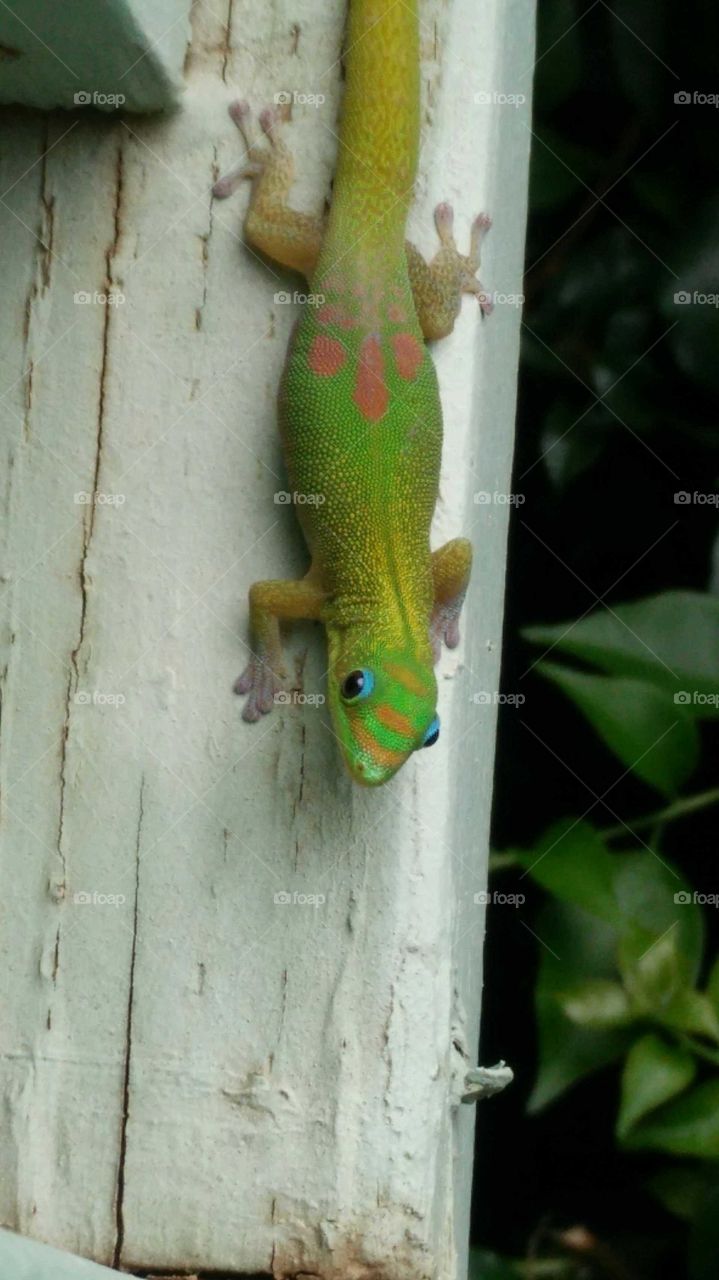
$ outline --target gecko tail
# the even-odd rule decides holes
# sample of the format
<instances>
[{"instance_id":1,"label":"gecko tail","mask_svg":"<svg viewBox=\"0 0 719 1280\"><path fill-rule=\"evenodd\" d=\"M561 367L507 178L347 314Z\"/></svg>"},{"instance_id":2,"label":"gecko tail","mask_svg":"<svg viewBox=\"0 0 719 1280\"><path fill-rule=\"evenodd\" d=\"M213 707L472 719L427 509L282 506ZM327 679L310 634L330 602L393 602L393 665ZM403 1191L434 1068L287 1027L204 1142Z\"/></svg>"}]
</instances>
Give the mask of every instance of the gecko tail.
<instances>
[{"instance_id":1,"label":"gecko tail","mask_svg":"<svg viewBox=\"0 0 719 1280\"><path fill-rule=\"evenodd\" d=\"M333 200L336 216L344 221L348 215L364 234L371 234L373 227L382 240L404 230L417 169L419 137L419 26L417 0L350 0L348 26L345 47L346 85L342 111L339 148Z\"/></svg>"}]
</instances>

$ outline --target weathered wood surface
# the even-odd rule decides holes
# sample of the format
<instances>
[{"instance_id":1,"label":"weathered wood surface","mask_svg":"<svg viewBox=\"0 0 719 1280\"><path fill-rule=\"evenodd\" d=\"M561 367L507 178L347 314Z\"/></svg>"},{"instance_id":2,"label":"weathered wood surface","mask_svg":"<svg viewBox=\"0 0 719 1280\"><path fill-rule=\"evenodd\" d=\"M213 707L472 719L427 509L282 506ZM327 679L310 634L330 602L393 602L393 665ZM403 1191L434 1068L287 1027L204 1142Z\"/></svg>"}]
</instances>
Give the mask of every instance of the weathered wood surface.
<instances>
[{"instance_id":1,"label":"weathered wood surface","mask_svg":"<svg viewBox=\"0 0 719 1280\"><path fill-rule=\"evenodd\" d=\"M485 324L469 299L453 337L436 350L447 422L436 542L468 532L478 552L460 651L441 660L442 739L378 793L355 789L342 772L324 707L308 703L280 708L260 726L245 726L229 688L243 661L247 586L254 578L295 574L306 559L291 510L273 500L285 486L274 420L274 395L294 308L273 298L298 284L244 250L239 235L245 196L211 204L211 180L237 159L238 140L224 108L240 92L260 107L280 89L325 96L320 106L296 103L291 141L301 164L296 202L318 207L327 192L335 145L343 7L318 0L198 5L182 110L164 120L3 112L0 182L5 281L0 362L1 449L0 780L2 795L0 1223L24 1234L114 1265L397 1278L461 1275L468 1214L474 1109L456 1105L463 1066L473 1065L480 1003L483 908L473 900L485 883L496 708L476 696L497 689L508 505L474 498L509 490L520 310L504 301ZM482 277L504 296L521 289L533 33L531 0L428 0L422 5L424 129L413 238L432 253L431 209L441 197L454 200L460 238L479 207L494 214ZM291 643L308 695L321 692L325 658L319 630L307 627Z\"/></svg>"}]
</instances>

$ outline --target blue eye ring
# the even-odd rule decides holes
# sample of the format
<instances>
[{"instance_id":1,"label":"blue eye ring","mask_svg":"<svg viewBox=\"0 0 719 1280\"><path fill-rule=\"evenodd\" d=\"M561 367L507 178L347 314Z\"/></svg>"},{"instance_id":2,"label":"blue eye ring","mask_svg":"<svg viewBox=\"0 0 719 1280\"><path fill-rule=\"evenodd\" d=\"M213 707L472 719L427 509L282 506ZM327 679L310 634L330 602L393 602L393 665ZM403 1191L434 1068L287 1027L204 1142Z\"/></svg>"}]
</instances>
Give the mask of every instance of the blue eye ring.
<instances>
[{"instance_id":1,"label":"blue eye ring","mask_svg":"<svg viewBox=\"0 0 719 1280\"><path fill-rule=\"evenodd\" d=\"M366 699L372 692L375 685L374 674L368 669L363 668L351 671L342 681L340 693L345 702L352 703Z\"/></svg>"},{"instance_id":2,"label":"blue eye ring","mask_svg":"<svg viewBox=\"0 0 719 1280\"><path fill-rule=\"evenodd\" d=\"M435 744L438 739L440 731L440 720L438 716L435 716L428 728L426 732L422 743L422 747L429 747Z\"/></svg>"}]
</instances>

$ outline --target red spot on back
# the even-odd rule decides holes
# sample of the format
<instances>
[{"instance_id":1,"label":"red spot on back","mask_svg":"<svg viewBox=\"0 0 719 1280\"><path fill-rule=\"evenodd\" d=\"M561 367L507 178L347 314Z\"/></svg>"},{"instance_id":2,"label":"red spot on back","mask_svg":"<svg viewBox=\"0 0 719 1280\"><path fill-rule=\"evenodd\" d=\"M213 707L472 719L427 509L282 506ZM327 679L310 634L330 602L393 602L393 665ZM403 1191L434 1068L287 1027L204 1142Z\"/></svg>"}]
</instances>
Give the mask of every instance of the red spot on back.
<instances>
[{"instance_id":1,"label":"red spot on back","mask_svg":"<svg viewBox=\"0 0 719 1280\"><path fill-rule=\"evenodd\" d=\"M308 363L311 370L317 375L327 377L337 374L347 359L345 349L339 341L324 334L317 334L313 340L308 356Z\"/></svg>"},{"instance_id":2,"label":"red spot on back","mask_svg":"<svg viewBox=\"0 0 719 1280\"><path fill-rule=\"evenodd\" d=\"M344 329L350 329L354 327L355 323L354 319L342 306L335 304L325 304L320 309L318 315L319 322L324 325L335 324Z\"/></svg>"},{"instance_id":3,"label":"red spot on back","mask_svg":"<svg viewBox=\"0 0 719 1280\"><path fill-rule=\"evenodd\" d=\"M389 393L384 380L384 362L379 339L372 334L364 339L360 349L356 384L353 398L363 416L372 421L377 421L383 417L388 405Z\"/></svg>"},{"instance_id":4,"label":"red spot on back","mask_svg":"<svg viewBox=\"0 0 719 1280\"><path fill-rule=\"evenodd\" d=\"M415 336L409 333L394 334L391 339L399 375L405 380L413 380L416 376L423 359L423 349L421 344Z\"/></svg>"},{"instance_id":5,"label":"red spot on back","mask_svg":"<svg viewBox=\"0 0 719 1280\"><path fill-rule=\"evenodd\" d=\"M394 323L404 323L406 320L406 313L403 307L396 303L391 303L388 309L388 318Z\"/></svg>"}]
</instances>

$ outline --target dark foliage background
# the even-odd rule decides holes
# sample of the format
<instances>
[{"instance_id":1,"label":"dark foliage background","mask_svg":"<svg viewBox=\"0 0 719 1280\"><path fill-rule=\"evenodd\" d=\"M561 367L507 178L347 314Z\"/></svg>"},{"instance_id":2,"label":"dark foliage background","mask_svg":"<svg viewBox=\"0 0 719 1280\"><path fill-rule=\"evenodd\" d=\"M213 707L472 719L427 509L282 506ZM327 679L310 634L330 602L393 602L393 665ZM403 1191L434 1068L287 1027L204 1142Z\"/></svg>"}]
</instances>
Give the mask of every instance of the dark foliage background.
<instances>
[{"instance_id":1,"label":"dark foliage background","mask_svg":"<svg viewBox=\"0 0 719 1280\"><path fill-rule=\"evenodd\" d=\"M717 506L674 502L676 492L713 494L719 477L719 311L714 305L674 301L683 291L719 294L718 107L675 96L719 93L719 8L711 3L631 0L539 0L527 270L514 490L526 499L513 515L502 686L527 697L523 707L501 706L492 841L496 850L529 845L557 818L580 815L610 788L588 819L602 829L662 807L655 792L620 763L568 698L530 668L542 652L522 639L521 630L530 624L566 622L585 613L678 588L718 594ZM615 1255L556 1275L679 1278L687 1274L687 1224L668 1212L643 1186L661 1157L619 1150L613 1135L618 1098L618 1072L609 1067L579 1083L537 1116L524 1110L537 1070L537 1039L533 999L541 947L529 930L544 893L527 878L521 884L529 899L520 912L488 908L481 1062L506 1058L516 1070L516 1082L505 1094L479 1107L474 1211L478 1246L521 1260L553 1232L583 1223ZM716 808L707 806L669 829L664 846L692 887L716 893ZM719 740L715 721L701 728L702 752L688 792L701 792L717 785ZM707 917L711 954L717 949L717 921ZM495 1275L487 1257L476 1274Z\"/></svg>"}]
</instances>

